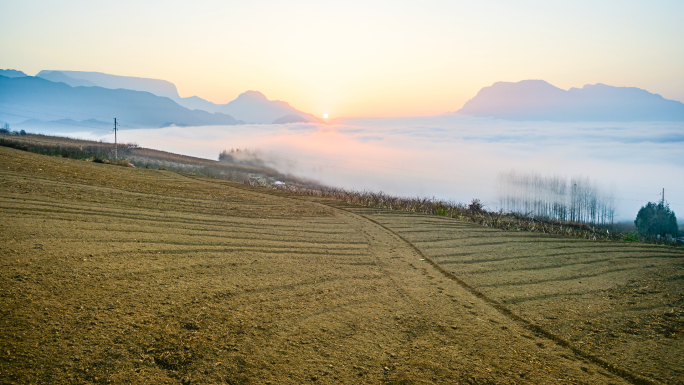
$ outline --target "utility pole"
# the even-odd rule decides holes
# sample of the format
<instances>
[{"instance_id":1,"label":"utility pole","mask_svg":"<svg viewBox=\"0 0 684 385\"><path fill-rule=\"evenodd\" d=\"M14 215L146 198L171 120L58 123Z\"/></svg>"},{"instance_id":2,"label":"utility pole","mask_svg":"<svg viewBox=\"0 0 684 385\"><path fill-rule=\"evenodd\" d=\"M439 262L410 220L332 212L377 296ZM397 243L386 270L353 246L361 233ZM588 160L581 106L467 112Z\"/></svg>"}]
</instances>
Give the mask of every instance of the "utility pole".
<instances>
[{"instance_id":1,"label":"utility pole","mask_svg":"<svg viewBox=\"0 0 684 385\"><path fill-rule=\"evenodd\" d=\"M117 137L117 121L115 117L114 120L114 124L115 142L115 160L118 161L118 156Z\"/></svg>"},{"instance_id":2,"label":"utility pole","mask_svg":"<svg viewBox=\"0 0 684 385\"><path fill-rule=\"evenodd\" d=\"M661 203L664 207L664 190L665 190L663 187L662 194L662 198Z\"/></svg>"}]
</instances>

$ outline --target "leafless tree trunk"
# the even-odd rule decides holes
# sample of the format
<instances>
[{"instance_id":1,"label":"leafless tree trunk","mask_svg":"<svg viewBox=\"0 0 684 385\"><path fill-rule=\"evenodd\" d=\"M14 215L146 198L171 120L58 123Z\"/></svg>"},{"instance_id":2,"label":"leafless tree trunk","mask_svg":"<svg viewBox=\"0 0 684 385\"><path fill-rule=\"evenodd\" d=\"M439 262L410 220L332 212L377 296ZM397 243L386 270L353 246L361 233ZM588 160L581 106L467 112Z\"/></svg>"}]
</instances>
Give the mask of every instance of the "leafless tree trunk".
<instances>
[{"instance_id":1,"label":"leafless tree trunk","mask_svg":"<svg viewBox=\"0 0 684 385\"><path fill-rule=\"evenodd\" d=\"M614 217L614 198L612 194L606 194L594 183L587 177L578 176L569 179L559 176L546 177L535 173L522 174L511 171L512 172L499 174L498 184L500 205L504 211L564 222L580 222L593 225L609 225L613 223Z\"/></svg>"}]
</instances>

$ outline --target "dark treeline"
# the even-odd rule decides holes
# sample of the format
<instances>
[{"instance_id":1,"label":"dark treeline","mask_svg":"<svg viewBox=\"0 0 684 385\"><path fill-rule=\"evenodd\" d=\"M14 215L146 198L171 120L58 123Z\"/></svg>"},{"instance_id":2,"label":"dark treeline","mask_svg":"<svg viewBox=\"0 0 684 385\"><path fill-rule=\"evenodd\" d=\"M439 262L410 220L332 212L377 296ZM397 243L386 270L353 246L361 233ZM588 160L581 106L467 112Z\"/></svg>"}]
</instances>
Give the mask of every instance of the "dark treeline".
<instances>
[{"instance_id":1,"label":"dark treeline","mask_svg":"<svg viewBox=\"0 0 684 385\"><path fill-rule=\"evenodd\" d=\"M601 226L613 225L615 211L613 194L604 192L587 177L575 177L568 179L564 177L554 176L548 177L533 173L517 173L513 171L500 174L498 182L500 203L503 211L525 215L562 222L577 222Z\"/></svg>"}]
</instances>

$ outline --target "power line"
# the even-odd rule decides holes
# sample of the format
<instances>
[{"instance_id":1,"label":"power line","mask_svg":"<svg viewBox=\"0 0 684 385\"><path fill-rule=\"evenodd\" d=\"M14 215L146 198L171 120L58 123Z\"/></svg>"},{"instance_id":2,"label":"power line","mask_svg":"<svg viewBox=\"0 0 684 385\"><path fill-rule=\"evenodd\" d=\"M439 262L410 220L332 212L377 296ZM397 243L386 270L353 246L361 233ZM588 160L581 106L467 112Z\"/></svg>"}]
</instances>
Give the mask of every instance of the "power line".
<instances>
[{"instance_id":1,"label":"power line","mask_svg":"<svg viewBox=\"0 0 684 385\"><path fill-rule=\"evenodd\" d=\"M115 161L118 161L118 155L117 136L117 118L114 118L114 126L115 144Z\"/></svg>"}]
</instances>

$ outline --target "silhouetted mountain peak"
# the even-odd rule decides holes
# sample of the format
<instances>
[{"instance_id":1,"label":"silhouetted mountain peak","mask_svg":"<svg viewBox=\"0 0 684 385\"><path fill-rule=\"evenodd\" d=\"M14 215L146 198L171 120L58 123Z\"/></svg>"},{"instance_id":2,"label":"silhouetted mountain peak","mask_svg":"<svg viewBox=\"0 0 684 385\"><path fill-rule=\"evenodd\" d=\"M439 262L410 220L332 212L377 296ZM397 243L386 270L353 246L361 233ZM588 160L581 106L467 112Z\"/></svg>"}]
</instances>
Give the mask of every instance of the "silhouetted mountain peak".
<instances>
[{"instance_id":1,"label":"silhouetted mountain peak","mask_svg":"<svg viewBox=\"0 0 684 385\"><path fill-rule=\"evenodd\" d=\"M296 115L307 120L321 123L322 121L311 114L302 112L291 106L286 102L274 100L268 100L264 94L258 91L250 90L240 94L237 98L218 109L218 112L229 114L235 118L249 123L270 124L279 119L289 115Z\"/></svg>"},{"instance_id":2,"label":"silhouetted mountain peak","mask_svg":"<svg viewBox=\"0 0 684 385\"><path fill-rule=\"evenodd\" d=\"M27 75L21 71L12 69L0 69L0 76L4 76L9 78L20 77L26 77L29 75Z\"/></svg>"},{"instance_id":3,"label":"silhouetted mountain peak","mask_svg":"<svg viewBox=\"0 0 684 385\"><path fill-rule=\"evenodd\" d=\"M490 87L535 87L539 89L554 89L559 88L554 86L546 81L541 79L529 79L516 82L506 82L502 81L496 82Z\"/></svg>"},{"instance_id":4,"label":"silhouetted mountain peak","mask_svg":"<svg viewBox=\"0 0 684 385\"><path fill-rule=\"evenodd\" d=\"M258 91L249 90L237 96L236 100L248 98L249 99L258 99L268 101L267 97L262 93Z\"/></svg>"},{"instance_id":5,"label":"silhouetted mountain peak","mask_svg":"<svg viewBox=\"0 0 684 385\"><path fill-rule=\"evenodd\" d=\"M524 80L516 83L508 82L495 82L492 86L484 87L477 94L474 99L480 97L493 97L497 99L510 99L515 98L519 99L521 96L528 97L542 97L549 94L558 94L565 91L543 80Z\"/></svg>"},{"instance_id":6,"label":"silhouetted mountain peak","mask_svg":"<svg viewBox=\"0 0 684 385\"><path fill-rule=\"evenodd\" d=\"M507 82L497 82L491 86L482 88L473 99L469 100L456 114L514 120L584 121L684 121L684 104L666 99L659 95L634 87L616 87L599 83L592 85L587 84L581 88L572 88L567 91L554 86L543 80L526 80L515 83Z\"/></svg>"}]
</instances>

